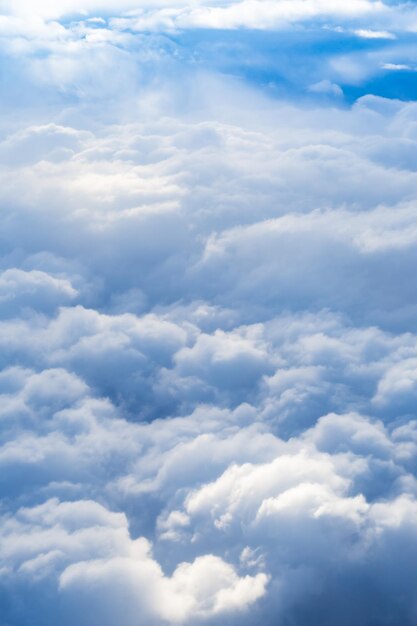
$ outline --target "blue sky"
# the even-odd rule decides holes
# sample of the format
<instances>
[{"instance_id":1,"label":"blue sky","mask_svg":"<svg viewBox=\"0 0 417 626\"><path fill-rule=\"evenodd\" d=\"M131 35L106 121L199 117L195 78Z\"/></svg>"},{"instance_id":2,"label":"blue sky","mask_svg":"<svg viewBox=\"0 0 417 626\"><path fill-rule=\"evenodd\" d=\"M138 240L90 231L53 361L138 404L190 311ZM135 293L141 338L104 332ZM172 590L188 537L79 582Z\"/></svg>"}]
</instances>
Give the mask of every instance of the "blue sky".
<instances>
[{"instance_id":1,"label":"blue sky","mask_svg":"<svg viewBox=\"0 0 417 626\"><path fill-rule=\"evenodd\" d=\"M417 491L417 223L415 206L417 194L416 5L372 0L120 0L0 1L0 488L0 626L318 626L412 626L416 623Z\"/></svg>"}]
</instances>

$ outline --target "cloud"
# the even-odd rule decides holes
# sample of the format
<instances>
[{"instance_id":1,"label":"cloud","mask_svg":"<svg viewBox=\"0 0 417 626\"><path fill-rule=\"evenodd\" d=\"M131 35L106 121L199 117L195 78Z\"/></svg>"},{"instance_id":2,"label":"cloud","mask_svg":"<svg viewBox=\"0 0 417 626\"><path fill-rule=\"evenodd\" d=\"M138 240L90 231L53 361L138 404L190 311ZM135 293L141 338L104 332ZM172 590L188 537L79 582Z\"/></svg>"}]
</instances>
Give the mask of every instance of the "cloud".
<instances>
[{"instance_id":1,"label":"cloud","mask_svg":"<svg viewBox=\"0 0 417 626\"><path fill-rule=\"evenodd\" d=\"M384 69L391 71L413 71L413 68L407 65L403 64L384 63L383 68Z\"/></svg>"},{"instance_id":2,"label":"cloud","mask_svg":"<svg viewBox=\"0 0 417 626\"><path fill-rule=\"evenodd\" d=\"M412 626L416 621L417 420L414 413L417 385L416 268L416 106L407 73L388 70L414 67L412 47L413 8L395 3L243 0L238 2L162 3L63 2L3 3L0 156L0 485L2 501L0 532L0 608L2 624L12 626L96 626L260 624Z\"/></svg>"},{"instance_id":3,"label":"cloud","mask_svg":"<svg viewBox=\"0 0 417 626\"><path fill-rule=\"evenodd\" d=\"M348 5L331 3L326 0L286 0L279 2L251 0L243 0L239 2L229 2L222 6L218 6L205 3L198 7L186 4L172 9L166 8L141 14L133 21L129 25L138 30L149 30L160 29L167 30L189 28L203 28L226 29L242 28L273 29L294 22L315 19L322 17L335 18L355 18L369 13L383 11L385 7L382 3L365 0L355 0Z\"/></svg>"},{"instance_id":4,"label":"cloud","mask_svg":"<svg viewBox=\"0 0 417 626\"><path fill-rule=\"evenodd\" d=\"M116 10L121 11L136 7L137 3L127 0L124 1L116 7L114 3L108 0L58 0L58 2L53 2L50 0L42 0L34 5L26 0L19 0L13 3L6 0L2 2L2 7L5 12L25 16L40 16L47 19L56 19L67 15L76 14L87 15L92 12L109 11Z\"/></svg>"},{"instance_id":5,"label":"cloud","mask_svg":"<svg viewBox=\"0 0 417 626\"><path fill-rule=\"evenodd\" d=\"M309 92L310 91L314 93L321 94L338 97L343 96L343 91L340 86L331 82L327 80L324 80L317 83L312 84L309 88Z\"/></svg>"},{"instance_id":6,"label":"cloud","mask_svg":"<svg viewBox=\"0 0 417 626\"><path fill-rule=\"evenodd\" d=\"M366 39L386 39L391 40L396 38L395 35L387 31L376 31L363 29L359 29L354 31L357 36Z\"/></svg>"},{"instance_id":7,"label":"cloud","mask_svg":"<svg viewBox=\"0 0 417 626\"><path fill-rule=\"evenodd\" d=\"M254 577L247 576L239 579L233 568L217 557L210 555L196 559L193 563L180 563L170 579L165 579L157 564L149 558L142 558L140 545L133 547L132 560L117 559L107 562L102 561L72 565L63 572L60 581L61 589L65 592L80 594L85 587L98 587L99 596L98 601L99 615L103 610L104 623L112 623L118 614L110 616L105 614L106 609L102 601L102 595L109 588L116 597L111 602L111 610L118 604L117 594L121 594L120 603L126 598L126 594L130 591L131 597L126 624L135 623L140 615L145 616L153 623L161 619L166 623L183 623L191 615L198 618L224 614L230 611L242 611L264 594L267 579L265 575L259 574ZM138 589L142 591L138 599ZM91 603L91 595L87 600Z\"/></svg>"},{"instance_id":8,"label":"cloud","mask_svg":"<svg viewBox=\"0 0 417 626\"><path fill-rule=\"evenodd\" d=\"M226 28L241 25L255 27L268 24L273 25L278 20L295 20L315 17L319 15L338 15L346 17L364 14L368 12L381 10L384 4L370 0L353 0L349 6L343 5L336 5L326 0L285 0L281 2L250 2L246 0L225 2L225 6L217 6L204 1L199 8L186 1L180 4L177 0L162 3L138 2L130 0L124 0L116 5L112 0L60 0L56 2L44 0L36 4L36 8L26 0L19 0L13 3L3 2L5 10L20 15L36 14L48 19L56 19L70 14L113 13L121 13L130 9L135 9L139 12L150 11L152 20L156 19L153 15L165 15L169 18L173 15L179 15L180 24Z\"/></svg>"},{"instance_id":9,"label":"cloud","mask_svg":"<svg viewBox=\"0 0 417 626\"><path fill-rule=\"evenodd\" d=\"M151 622L178 623L184 622L190 614L205 616L236 610L243 610L264 594L268 577L261 574L239 578L232 566L212 555L203 556L190 563L180 563L171 577L166 577L157 562L153 559L149 542L142 538L131 540L124 514L110 512L98 503L87 501L62 502L53 499L35 507L20 509L13 520L5 520L2 534L3 552L2 567L6 576L14 576L22 586L29 583L32 596L32 610L37 611L37 618L54 619L57 615L36 599L37 588L48 579L57 585L64 611L60 616L66 624L65 606L77 596L79 623L88 623L94 614L107 624L114 623L123 605L125 624L135 624L138 618L147 619ZM103 603L103 597L110 592L110 604Z\"/></svg>"}]
</instances>

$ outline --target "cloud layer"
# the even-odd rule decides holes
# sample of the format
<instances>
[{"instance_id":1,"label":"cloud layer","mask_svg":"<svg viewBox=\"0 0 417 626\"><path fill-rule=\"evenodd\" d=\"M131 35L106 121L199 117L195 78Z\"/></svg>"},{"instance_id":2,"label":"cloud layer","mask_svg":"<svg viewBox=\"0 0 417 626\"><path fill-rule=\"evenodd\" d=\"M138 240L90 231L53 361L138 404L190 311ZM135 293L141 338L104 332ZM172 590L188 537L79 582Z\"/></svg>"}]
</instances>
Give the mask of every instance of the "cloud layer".
<instances>
[{"instance_id":1,"label":"cloud layer","mask_svg":"<svg viewBox=\"0 0 417 626\"><path fill-rule=\"evenodd\" d=\"M2 3L0 162L0 485L0 626L126 626L153 625L412 626L417 620L415 560L417 553L417 342L415 274L417 270L416 171L415 163L417 106L412 97L414 9L409 5L361 0L347 4L312 1L115 3L77 2Z\"/></svg>"}]
</instances>

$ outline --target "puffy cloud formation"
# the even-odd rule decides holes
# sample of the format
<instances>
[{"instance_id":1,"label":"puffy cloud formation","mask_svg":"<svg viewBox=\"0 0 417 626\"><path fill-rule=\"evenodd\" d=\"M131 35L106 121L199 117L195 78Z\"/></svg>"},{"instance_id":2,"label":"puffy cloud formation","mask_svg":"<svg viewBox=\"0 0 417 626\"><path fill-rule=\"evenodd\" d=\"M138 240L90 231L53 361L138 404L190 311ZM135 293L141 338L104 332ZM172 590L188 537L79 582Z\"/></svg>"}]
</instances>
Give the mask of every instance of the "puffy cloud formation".
<instances>
[{"instance_id":1,"label":"puffy cloud formation","mask_svg":"<svg viewBox=\"0 0 417 626\"><path fill-rule=\"evenodd\" d=\"M417 556L417 336L416 104L413 97L415 10L409 3L354 1L118 2L94 1L1 2L0 243L0 626L167 626L172 625L413 626L417 619L415 560Z\"/></svg>"},{"instance_id":2,"label":"puffy cloud formation","mask_svg":"<svg viewBox=\"0 0 417 626\"><path fill-rule=\"evenodd\" d=\"M19 509L13 519L4 520L2 539L4 546L6 575L13 570L17 578L23 581L29 579L35 591L53 571L58 579L57 591L62 597L63 606L58 613L50 615L42 599L39 611L46 612L46 619L58 619L63 623L74 623L89 624L98 619L102 624L114 624L118 611L123 611L123 623L135 624L147 618L149 624L162 621L182 622L190 616L208 616L243 608L263 594L267 577L263 574L239 578L233 568L218 557L210 555L199 557L192 563L180 563L170 578L163 575L160 565L152 558L149 542L142 538L132 540L129 534L125 514L111 512L96 502L85 500L73 502L61 502L55 497L38 506ZM32 605L38 608L35 598Z\"/></svg>"}]
</instances>

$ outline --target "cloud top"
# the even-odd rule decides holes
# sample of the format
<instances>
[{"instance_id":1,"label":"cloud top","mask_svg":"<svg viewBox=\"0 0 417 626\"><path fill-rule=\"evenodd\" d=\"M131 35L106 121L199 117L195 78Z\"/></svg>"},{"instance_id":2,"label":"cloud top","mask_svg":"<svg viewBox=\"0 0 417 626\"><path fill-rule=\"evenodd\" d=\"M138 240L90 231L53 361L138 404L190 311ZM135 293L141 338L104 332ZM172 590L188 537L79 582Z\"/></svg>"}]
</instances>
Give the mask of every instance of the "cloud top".
<instances>
[{"instance_id":1,"label":"cloud top","mask_svg":"<svg viewBox=\"0 0 417 626\"><path fill-rule=\"evenodd\" d=\"M0 241L0 626L242 626L288 624L295 626L414 626L417 542L417 453L416 196L415 9L410 3L312 0L242 0L218 2L119 2L92 0L27 3L1 2Z\"/></svg>"}]
</instances>

